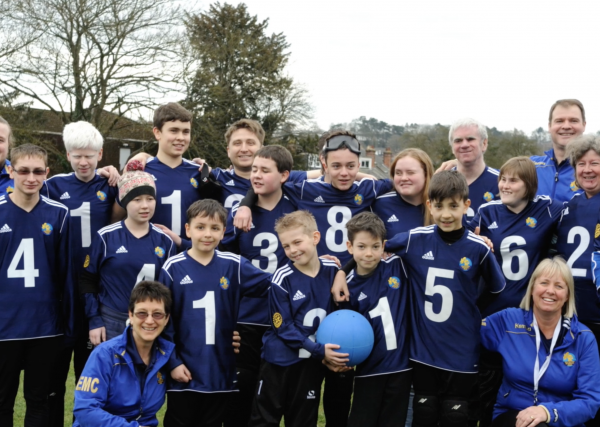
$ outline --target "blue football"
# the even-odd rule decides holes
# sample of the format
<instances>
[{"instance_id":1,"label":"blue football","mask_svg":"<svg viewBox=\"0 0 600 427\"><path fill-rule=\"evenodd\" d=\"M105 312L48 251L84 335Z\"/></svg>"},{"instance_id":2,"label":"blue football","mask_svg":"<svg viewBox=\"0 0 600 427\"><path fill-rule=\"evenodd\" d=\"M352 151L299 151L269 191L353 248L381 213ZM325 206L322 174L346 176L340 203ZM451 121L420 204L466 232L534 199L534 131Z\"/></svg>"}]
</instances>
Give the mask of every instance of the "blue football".
<instances>
[{"instance_id":1,"label":"blue football","mask_svg":"<svg viewBox=\"0 0 600 427\"><path fill-rule=\"evenodd\" d=\"M348 366L354 366L361 363L368 357L372 350L374 342L374 335L372 327L366 318L359 313L351 310L338 310L327 316L321 323L317 331L316 338L317 342L321 344L336 344L341 346L335 351L349 354L349 359Z\"/></svg>"}]
</instances>

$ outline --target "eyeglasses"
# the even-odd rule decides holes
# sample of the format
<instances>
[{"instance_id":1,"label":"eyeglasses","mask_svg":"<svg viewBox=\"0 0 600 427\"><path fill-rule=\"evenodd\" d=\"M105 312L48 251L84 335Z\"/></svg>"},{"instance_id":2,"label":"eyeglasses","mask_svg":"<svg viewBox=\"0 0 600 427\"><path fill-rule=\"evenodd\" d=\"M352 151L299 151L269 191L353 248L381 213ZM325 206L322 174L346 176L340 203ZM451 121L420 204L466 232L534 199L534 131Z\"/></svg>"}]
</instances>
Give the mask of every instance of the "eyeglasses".
<instances>
[{"instance_id":1,"label":"eyeglasses","mask_svg":"<svg viewBox=\"0 0 600 427\"><path fill-rule=\"evenodd\" d=\"M151 316L152 316L154 320L161 320L165 318L167 314L160 312L153 312ZM138 319L143 320L147 319L149 314L146 312L137 312L133 314L138 318Z\"/></svg>"},{"instance_id":2,"label":"eyeglasses","mask_svg":"<svg viewBox=\"0 0 600 427\"><path fill-rule=\"evenodd\" d=\"M32 171L31 171L28 169L15 169L14 171L19 175L26 176L30 175L32 173L39 176L47 174L45 169L36 169Z\"/></svg>"},{"instance_id":3,"label":"eyeglasses","mask_svg":"<svg viewBox=\"0 0 600 427\"><path fill-rule=\"evenodd\" d=\"M323 150L325 152L338 150L343 144L351 151L356 154L360 155L361 151L360 144L357 139L348 135L337 135L327 140Z\"/></svg>"}]
</instances>

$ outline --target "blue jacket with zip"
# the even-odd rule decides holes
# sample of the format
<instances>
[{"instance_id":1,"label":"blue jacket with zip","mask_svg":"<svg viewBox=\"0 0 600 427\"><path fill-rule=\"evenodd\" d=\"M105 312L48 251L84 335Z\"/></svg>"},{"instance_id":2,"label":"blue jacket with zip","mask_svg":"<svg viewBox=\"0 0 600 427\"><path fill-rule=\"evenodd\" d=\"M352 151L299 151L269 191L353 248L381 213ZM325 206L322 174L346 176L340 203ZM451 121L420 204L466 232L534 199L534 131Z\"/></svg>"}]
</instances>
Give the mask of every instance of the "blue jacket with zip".
<instances>
[{"instance_id":1,"label":"blue jacket with zip","mask_svg":"<svg viewBox=\"0 0 600 427\"><path fill-rule=\"evenodd\" d=\"M538 189L536 195L545 195L561 202L568 201L576 194L582 192L575 183L574 171L568 159L557 165L554 154L554 149L544 152L544 156L530 156L531 160L535 163L538 180Z\"/></svg>"},{"instance_id":2,"label":"blue jacket with zip","mask_svg":"<svg viewBox=\"0 0 600 427\"><path fill-rule=\"evenodd\" d=\"M100 426L107 427L119 427L158 426L156 414L165 401L167 370L165 366L174 348L174 344L159 337L156 352L156 359L152 368L146 375L146 381L142 393L132 360L126 351L129 326L123 334L99 345L91 354L76 386L74 412L76 420L72 427Z\"/></svg>"}]
</instances>

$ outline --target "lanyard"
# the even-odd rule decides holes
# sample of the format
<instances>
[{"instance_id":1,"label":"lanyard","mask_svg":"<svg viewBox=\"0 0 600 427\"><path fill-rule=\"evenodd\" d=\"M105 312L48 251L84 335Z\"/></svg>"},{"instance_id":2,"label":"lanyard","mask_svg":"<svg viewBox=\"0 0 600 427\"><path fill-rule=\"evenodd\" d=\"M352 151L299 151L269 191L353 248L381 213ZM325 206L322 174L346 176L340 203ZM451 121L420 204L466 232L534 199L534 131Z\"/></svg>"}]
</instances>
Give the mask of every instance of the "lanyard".
<instances>
[{"instance_id":1,"label":"lanyard","mask_svg":"<svg viewBox=\"0 0 600 427\"><path fill-rule=\"evenodd\" d=\"M539 383L540 380L549 366L554 348L561 330L562 318L558 321L556 326L554 332L549 352L541 368L539 362L539 353L541 341L539 327L535 315L533 317L533 325L536 335L536 358L534 368L534 405L537 405L537 398Z\"/></svg>"}]
</instances>

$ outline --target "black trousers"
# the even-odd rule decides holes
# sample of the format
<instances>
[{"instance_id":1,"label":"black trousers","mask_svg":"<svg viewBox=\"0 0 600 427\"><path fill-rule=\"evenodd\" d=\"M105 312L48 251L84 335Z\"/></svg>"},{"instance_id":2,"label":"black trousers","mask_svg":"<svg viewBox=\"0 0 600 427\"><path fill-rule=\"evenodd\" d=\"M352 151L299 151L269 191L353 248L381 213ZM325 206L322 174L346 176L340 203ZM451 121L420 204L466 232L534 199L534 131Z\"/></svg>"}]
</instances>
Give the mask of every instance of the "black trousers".
<instances>
[{"instance_id":1,"label":"black trousers","mask_svg":"<svg viewBox=\"0 0 600 427\"><path fill-rule=\"evenodd\" d=\"M354 398L348 423L348 427L390 427L405 426L411 387L412 370L395 373L355 378L354 385Z\"/></svg>"},{"instance_id":2,"label":"black trousers","mask_svg":"<svg viewBox=\"0 0 600 427\"><path fill-rule=\"evenodd\" d=\"M63 336L58 337L42 338L8 341L0 341L0 389L0 427L13 427L13 410L16 396L18 391L20 372L24 370L23 392L26 404L25 427L48 427L48 397L50 390L51 372L56 358L61 350L63 343Z\"/></svg>"},{"instance_id":3,"label":"black trousers","mask_svg":"<svg viewBox=\"0 0 600 427\"><path fill-rule=\"evenodd\" d=\"M326 427L346 427L348 423L348 418L351 406L355 371L353 370L342 373L337 373L325 368L325 381L323 395L323 407L326 420Z\"/></svg>"},{"instance_id":4,"label":"black trousers","mask_svg":"<svg viewBox=\"0 0 600 427\"><path fill-rule=\"evenodd\" d=\"M248 427L279 427L281 418L284 417L286 427L314 427L317 423L321 387L326 369L320 360L312 359L306 359L289 366L280 366L269 363L263 360L261 366L259 380L253 405L252 415Z\"/></svg>"},{"instance_id":5,"label":"black trousers","mask_svg":"<svg viewBox=\"0 0 600 427\"><path fill-rule=\"evenodd\" d=\"M167 392L167 408L164 420L164 427L221 427L223 422L227 405L227 400L230 399L233 393L228 392L222 393L203 393L188 391L180 392Z\"/></svg>"}]
</instances>

